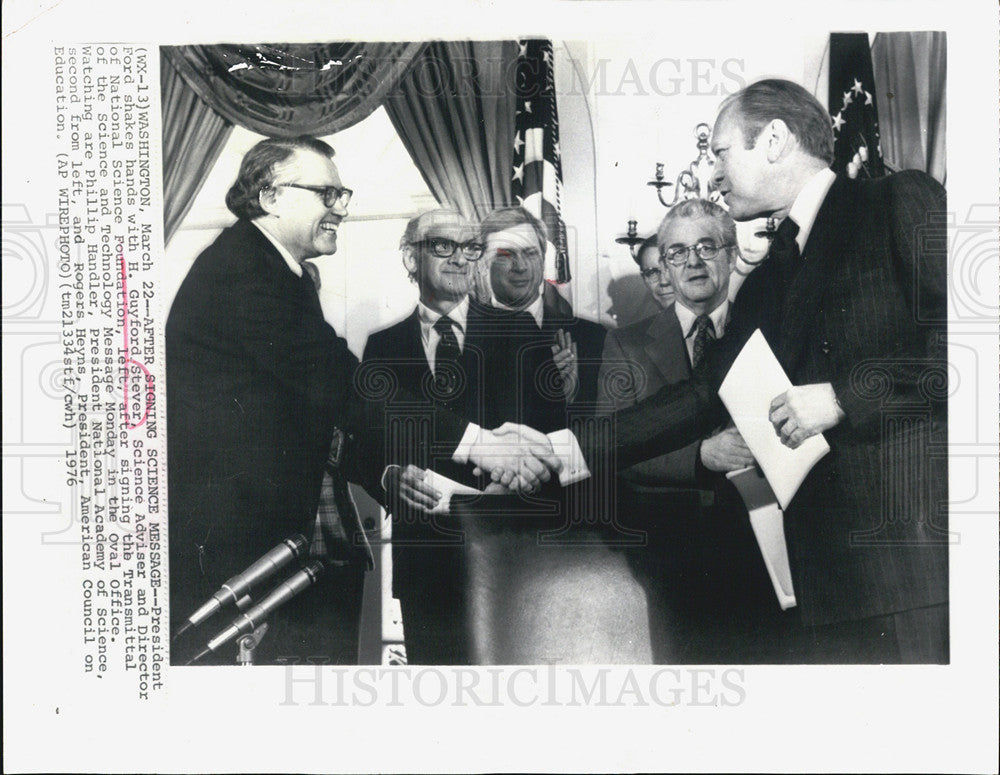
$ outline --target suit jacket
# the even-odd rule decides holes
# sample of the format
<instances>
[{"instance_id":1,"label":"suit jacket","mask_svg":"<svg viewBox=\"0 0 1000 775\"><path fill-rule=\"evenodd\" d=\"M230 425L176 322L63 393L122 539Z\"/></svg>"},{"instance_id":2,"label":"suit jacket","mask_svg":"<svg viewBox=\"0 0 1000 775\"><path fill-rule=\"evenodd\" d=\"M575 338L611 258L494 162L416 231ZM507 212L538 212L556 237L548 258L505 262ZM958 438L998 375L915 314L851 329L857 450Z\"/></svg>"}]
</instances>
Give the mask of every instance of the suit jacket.
<instances>
[{"instance_id":1,"label":"suit jacket","mask_svg":"<svg viewBox=\"0 0 1000 775\"><path fill-rule=\"evenodd\" d=\"M785 528L799 609L806 625L859 619L948 601L946 426L946 242L944 234L945 190L926 174L908 171L877 180L836 179L818 213L798 268L777 260L767 260L748 277L734 303L726 336L711 349L706 368L682 386L665 388L648 401L616 414L615 448L620 461L629 462L682 446L717 424L726 415L715 391L750 333L760 328L794 385L831 382L847 417L825 434L832 451L812 469L785 515Z\"/></svg>"},{"instance_id":2,"label":"suit jacket","mask_svg":"<svg viewBox=\"0 0 1000 775\"><path fill-rule=\"evenodd\" d=\"M358 426L351 386L357 362L342 338L325 322L311 279L296 277L268 239L250 222L241 220L225 230L197 259L177 292L166 325L170 521L171 593L179 599L209 592L291 534L301 532L311 537L323 471L335 425L350 431Z\"/></svg>"},{"instance_id":3,"label":"suit jacket","mask_svg":"<svg viewBox=\"0 0 1000 775\"><path fill-rule=\"evenodd\" d=\"M479 488L484 484L472 474L472 466L455 464L451 458L455 445L450 434L440 438L437 432L451 427L456 417L461 419L462 429L468 422L483 423L485 397L481 388L484 378L483 348L475 335L477 310L469 310L462 356L453 368L439 369L437 381L429 367L423 347L419 316L416 310L404 320L371 334L366 343L359 372L362 394L366 399L369 432L383 436L381 465L409 463L431 469L455 481ZM446 526L432 516L414 514L404 506L393 503L393 591L400 600L415 593L427 598L441 591L441 585L453 586L461 576L457 543L462 538L453 527Z\"/></svg>"},{"instance_id":4,"label":"suit jacket","mask_svg":"<svg viewBox=\"0 0 1000 775\"><path fill-rule=\"evenodd\" d=\"M635 404L653 395L666 385L684 381L691 376L690 361L682 330L673 305L650 317L609 332L606 339L598 383L598 404L618 409ZM667 487L694 487L700 442L696 441L681 449L636 464L620 473L626 482L652 487L662 491Z\"/></svg>"},{"instance_id":5,"label":"suit jacket","mask_svg":"<svg viewBox=\"0 0 1000 775\"><path fill-rule=\"evenodd\" d=\"M592 409L597 400L599 374L606 329L601 325L569 315L562 315L548 308L544 310L541 328L527 312L517 313L483 305L473 301L470 305L470 330L482 347L486 369L484 421L487 427L494 428L508 421L522 423L545 433L567 427L567 411L574 407ZM562 382L554 363L551 349L559 329L566 331L577 345L579 388L568 402L565 397Z\"/></svg>"},{"instance_id":6,"label":"suit jacket","mask_svg":"<svg viewBox=\"0 0 1000 775\"><path fill-rule=\"evenodd\" d=\"M632 554L642 574L649 574L651 583L666 588L649 591L659 599L667 599L672 608L722 620L736 607L743 609L776 606L744 506L734 487L720 474L711 473L700 464L700 440L680 449L637 464L619 472L618 515L620 524L646 531L649 544ZM690 357L673 304L649 318L608 333L599 384L601 404L617 408L635 405L668 385L683 382L691 377Z\"/></svg>"}]
</instances>

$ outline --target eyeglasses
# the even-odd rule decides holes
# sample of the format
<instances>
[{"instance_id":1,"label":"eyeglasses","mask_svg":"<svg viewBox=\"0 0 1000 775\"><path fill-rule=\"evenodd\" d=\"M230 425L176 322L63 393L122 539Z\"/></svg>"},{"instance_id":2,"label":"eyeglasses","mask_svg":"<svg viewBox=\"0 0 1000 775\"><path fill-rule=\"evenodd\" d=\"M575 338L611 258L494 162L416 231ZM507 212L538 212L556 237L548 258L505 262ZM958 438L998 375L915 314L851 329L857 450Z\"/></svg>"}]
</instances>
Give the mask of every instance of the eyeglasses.
<instances>
[{"instance_id":1,"label":"eyeglasses","mask_svg":"<svg viewBox=\"0 0 1000 775\"><path fill-rule=\"evenodd\" d=\"M477 261L482 255L484 248L484 244L474 241L469 241L462 243L458 243L453 240L442 237L435 237L409 243L413 246L426 248L435 256L439 258L449 258L453 256L457 249L461 250L464 259L468 261Z\"/></svg>"},{"instance_id":2,"label":"eyeglasses","mask_svg":"<svg viewBox=\"0 0 1000 775\"><path fill-rule=\"evenodd\" d=\"M657 281L655 282L660 282L664 279L670 279L663 268L656 267L642 270L640 272L641 277L648 282Z\"/></svg>"},{"instance_id":3,"label":"eyeglasses","mask_svg":"<svg viewBox=\"0 0 1000 775\"><path fill-rule=\"evenodd\" d=\"M660 250L660 259L674 266L682 266L687 262L692 248L701 261L711 261L716 259L721 251L734 247L734 245L726 245L718 246L710 242L699 242L693 245L677 246Z\"/></svg>"},{"instance_id":4,"label":"eyeglasses","mask_svg":"<svg viewBox=\"0 0 1000 775\"><path fill-rule=\"evenodd\" d=\"M282 184L273 184L273 188L284 187L289 187L311 191L320 195L325 207L332 208L336 205L342 208L346 209L351 200L353 193L352 189L333 186L316 186L293 183L286 183Z\"/></svg>"}]
</instances>

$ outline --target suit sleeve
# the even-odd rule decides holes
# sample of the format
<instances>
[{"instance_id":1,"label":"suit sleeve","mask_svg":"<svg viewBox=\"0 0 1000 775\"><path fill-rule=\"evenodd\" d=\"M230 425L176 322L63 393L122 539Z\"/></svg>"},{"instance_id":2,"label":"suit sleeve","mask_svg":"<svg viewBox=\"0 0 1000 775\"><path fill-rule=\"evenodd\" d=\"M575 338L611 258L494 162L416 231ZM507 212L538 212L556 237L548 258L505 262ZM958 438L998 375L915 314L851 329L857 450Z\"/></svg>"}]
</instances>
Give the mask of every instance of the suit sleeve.
<instances>
[{"instance_id":1,"label":"suit sleeve","mask_svg":"<svg viewBox=\"0 0 1000 775\"><path fill-rule=\"evenodd\" d=\"M638 378L634 372L638 365L626 355L616 331L611 331L606 337L600 373L598 379L598 398L601 406L618 410L635 403L635 394L632 389L636 387ZM637 463L621 473L637 483L654 486L693 486L695 482L695 466L700 445L700 440L678 450Z\"/></svg>"},{"instance_id":2,"label":"suit sleeve","mask_svg":"<svg viewBox=\"0 0 1000 775\"><path fill-rule=\"evenodd\" d=\"M914 400L921 403L929 397L942 406L947 379L946 327L947 311L947 273L946 194L944 188L928 175L914 171L903 171L887 178L888 194L886 203L890 233L892 269L909 305L905 328L915 329L919 342L899 357L889 356L877 363L881 378L891 382L893 400ZM860 370L854 369L852 373L839 376L832 384L846 416L846 421L855 432L866 434L877 433L881 422L883 397L859 385Z\"/></svg>"}]
</instances>

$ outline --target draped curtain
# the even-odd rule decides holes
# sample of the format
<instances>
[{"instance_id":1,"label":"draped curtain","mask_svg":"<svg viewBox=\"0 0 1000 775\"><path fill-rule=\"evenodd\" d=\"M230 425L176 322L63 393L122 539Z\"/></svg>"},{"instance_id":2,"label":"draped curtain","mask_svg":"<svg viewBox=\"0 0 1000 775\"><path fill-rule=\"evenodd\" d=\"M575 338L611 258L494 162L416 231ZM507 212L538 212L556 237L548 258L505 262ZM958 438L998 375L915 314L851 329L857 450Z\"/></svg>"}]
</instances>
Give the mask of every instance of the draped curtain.
<instances>
[{"instance_id":1,"label":"draped curtain","mask_svg":"<svg viewBox=\"0 0 1000 775\"><path fill-rule=\"evenodd\" d=\"M164 231L165 241L169 241L189 210L204 181L204 173L214 165L233 129L233 125L215 112L189 88L171 64L169 59L161 48L161 85L163 126Z\"/></svg>"},{"instance_id":2,"label":"draped curtain","mask_svg":"<svg viewBox=\"0 0 1000 775\"><path fill-rule=\"evenodd\" d=\"M516 93L514 80L518 49L515 41L431 42L414 62L411 69L385 101L385 109L402 141L435 198L459 211L468 218L479 220L493 209L510 204Z\"/></svg>"},{"instance_id":3,"label":"draped curtain","mask_svg":"<svg viewBox=\"0 0 1000 775\"><path fill-rule=\"evenodd\" d=\"M227 45L163 47L164 141L164 184L165 238L171 237L203 183L204 173L218 156L234 123L269 137L290 137L302 134L321 136L334 134L368 117L393 89L426 44L409 42L405 43L354 43L239 46Z\"/></svg>"},{"instance_id":4,"label":"draped curtain","mask_svg":"<svg viewBox=\"0 0 1000 775\"><path fill-rule=\"evenodd\" d=\"M945 93L946 89L946 34L942 32L893 32L876 34L871 51L875 80L879 87L879 111L881 143L884 158L894 169L918 169L926 171L942 183L946 183L945 133L946 129Z\"/></svg>"}]
</instances>

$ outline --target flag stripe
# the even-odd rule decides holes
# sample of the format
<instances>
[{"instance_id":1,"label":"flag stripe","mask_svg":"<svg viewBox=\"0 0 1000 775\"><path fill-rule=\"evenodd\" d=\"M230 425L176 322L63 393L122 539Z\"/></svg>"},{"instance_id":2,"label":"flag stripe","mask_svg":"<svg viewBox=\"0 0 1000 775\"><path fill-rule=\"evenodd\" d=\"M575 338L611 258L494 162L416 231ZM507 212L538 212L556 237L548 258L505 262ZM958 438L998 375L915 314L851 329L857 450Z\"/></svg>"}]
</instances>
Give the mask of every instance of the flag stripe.
<instances>
[{"instance_id":1,"label":"flag stripe","mask_svg":"<svg viewBox=\"0 0 1000 775\"><path fill-rule=\"evenodd\" d=\"M512 197L545 223L552 249L547 250L545 278L563 284L570 280L565 227L561 218L561 183L562 173L559 149L558 123L553 68L553 47L549 40L522 40L519 44L521 51L518 59L517 86L518 92L512 179Z\"/></svg>"}]
</instances>

